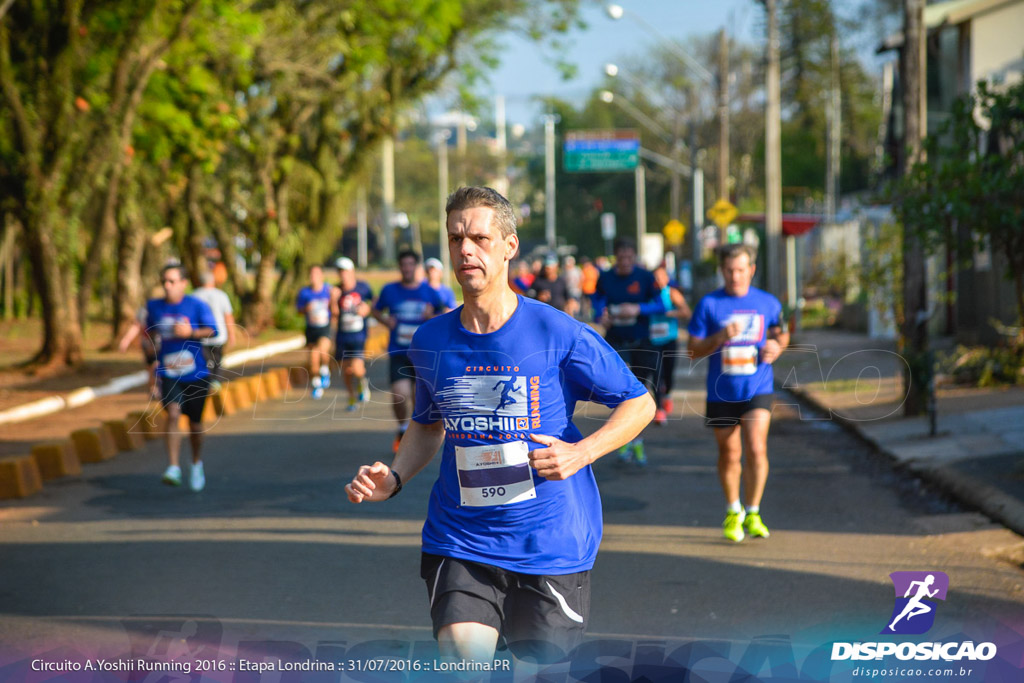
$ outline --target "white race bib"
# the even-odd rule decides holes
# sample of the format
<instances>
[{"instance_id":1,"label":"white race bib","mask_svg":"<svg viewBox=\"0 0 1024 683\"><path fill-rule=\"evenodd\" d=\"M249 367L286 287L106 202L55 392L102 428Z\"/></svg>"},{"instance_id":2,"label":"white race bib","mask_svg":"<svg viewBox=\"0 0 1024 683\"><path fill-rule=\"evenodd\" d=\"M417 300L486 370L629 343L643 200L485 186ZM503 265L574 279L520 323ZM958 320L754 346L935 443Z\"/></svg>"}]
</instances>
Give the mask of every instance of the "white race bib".
<instances>
[{"instance_id":1,"label":"white race bib","mask_svg":"<svg viewBox=\"0 0 1024 683\"><path fill-rule=\"evenodd\" d=\"M620 304L609 306L609 313L611 320L611 324L614 326L632 326L636 324L639 316L631 315L626 315L622 313L622 305Z\"/></svg>"},{"instance_id":2,"label":"white race bib","mask_svg":"<svg viewBox=\"0 0 1024 683\"><path fill-rule=\"evenodd\" d=\"M363 317L353 313L343 313L341 319L342 331L346 333L354 333L361 332L364 328L364 321Z\"/></svg>"},{"instance_id":3,"label":"white race bib","mask_svg":"<svg viewBox=\"0 0 1024 683\"><path fill-rule=\"evenodd\" d=\"M192 373L196 368L196 360L194 355L189 349L183 349L176 352L170 353L163 357L163 363L165 375L171 377L180 377Z\"/></svg>"},{"instance_id":4,"label":"white race bib","mask_svg":"<svg viewBox=\"0 0 1024 683\"><path fill-rule=\"evenodd\" d=\"M460 487L461 505L472 507L498 506L537 498L528 456L529 448L525 440L506 443L473 447L455 446L456 461Z\"/></svg>"},{"instance_id":5,"label":"white race bib","mask_svg":"<svg viewBox=\"0 0 1024 683\"><path fill-rule=\"evenodd\" d=\"M755 374L758 366L758 347L750 345L723 346L721 357L723 374L735 376L746 376Z\"/></svg>"},{"instance_id":6,"label":"white race bib","mask_svg":"<svg viewBox=\"0 0 1024 683\"><path fill-rule=\"evenodd\" d=\"M319 327L323 327L328 325L330 320L329 315L329 303L324 299L317 299L312 301L312 308L309 313L308 320L310 326Z\"/></svg>"},{"instance_id":7,"label":"white race bib","mask_svg":"<svg viewBox=\"0 0 1024 683\"><path fill-rule=\"evenodd\" d=\"M664 321L652 322L650 325L649 335L651 339L658 340L668 338L670 333L670 322L666 320Z\"/></svg>"},{"instance_id":8,"label":"white race bib","mask_svg":"<svg viewBox=\"0 0 1024 683\"><path fill-rule=\"evenodd\" d=\"M408 346L411 344L412 338L419 325L402 323L398 323L395 329L396 343L401 346Z\"/></svg>"}]
</instances>

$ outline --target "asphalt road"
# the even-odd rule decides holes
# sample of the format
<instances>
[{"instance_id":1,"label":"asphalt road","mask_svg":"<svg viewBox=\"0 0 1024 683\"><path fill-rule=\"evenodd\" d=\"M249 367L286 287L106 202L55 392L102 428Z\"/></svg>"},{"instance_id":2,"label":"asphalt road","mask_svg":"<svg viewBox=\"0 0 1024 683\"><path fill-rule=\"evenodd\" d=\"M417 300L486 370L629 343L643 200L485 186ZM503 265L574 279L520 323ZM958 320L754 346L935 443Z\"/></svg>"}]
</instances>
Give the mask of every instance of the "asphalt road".
<instances>
[{"instance_id":1,"label":"asphalt road","mask_svg":"<svg viewBox=\"0 0 1024 683\"><path fill-rule=\"evenodd\" d=\"M425 588L419 576L419 532L436 467L434 463L387 504L351 506L341 488L360 464L389 458L393 424L382 390L365 410L347 414L343 393L332 387L318 403L297 392L213 424L204 446L208 486L199 494L160 485L165 456L160 442L85 469L83 478L51 483L36 497L0 507L0 680L52 680L45 674L25 674L31 659L53 662L126 655L210 662L204 680L302 680L306 674L273 670L262 674L238 670L240 661L359 659L381 651L411 662L433 657ZM591 642L624 672L672 652L701 652L702 680L728 680L739 665L769 677L804 671L830 642L875 640L893 611L892 571L945 571L951 584L928 638L1003 638L1019 655L1024 598L1023 539L898 474L843 429L794 406L777 406L770 440L771 474L762 512L773 536L733 545L719 535L724 507L717 479L712 434L685 404L703 407L701 384L695 377L677 387L675 414L668 426L647 429L649 467L620 469L610 456L595 464L605 508L605 535L592 580ZM374 672L320 673L329 680L405 680ZM591 406L576 415L584 432L598 425L606 410ZM136 668L98 680L162 680ZM371 375L382 383L382 367Z\"/></svg>"}]
</instances>

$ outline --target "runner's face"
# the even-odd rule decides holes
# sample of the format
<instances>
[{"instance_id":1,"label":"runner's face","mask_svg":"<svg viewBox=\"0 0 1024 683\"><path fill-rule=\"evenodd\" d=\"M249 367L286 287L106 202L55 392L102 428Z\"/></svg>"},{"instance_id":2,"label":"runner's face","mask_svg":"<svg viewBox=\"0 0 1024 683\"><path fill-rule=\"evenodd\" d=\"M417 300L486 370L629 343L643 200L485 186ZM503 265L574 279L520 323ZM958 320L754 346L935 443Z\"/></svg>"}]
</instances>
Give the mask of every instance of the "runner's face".
<instances>
[{"instance_id":1,"label":"runner's face","mask_svg":"<svg viewBox=\"0 0 1024 683\"><path fill-rule=\"evenodd\" d=\"M323 274L321 268L315 267L309 270L311 288L315 290L321 289L323 284Z\"/></svg>"},{"instance_id":2,"label":"runner's face","mask_svg":"<svg viewBox=\"0 0 1024 683\"><path fill-rule=\"evenodd\" d=\"M721 268L725 283L725 291L732 296L745 296L749 290L756 267L750 263L749 256L744 252L725 260Z\"/></svg>"},{"instance_id":3,"label":"runner's face","mask_svg":"<svg viewBox=\"0 0 1024 683\"><path fill-rule=\"evenodd\" d=\"M350 292L355 286L355 273L351 270L340 270L340 282L343 289Z\"/></svg>"},{"instance_id":4,"label":"runner's face","mask_svg":"<svg viewBox=\"0 0 1024 683\"><path fill-rule=\"evenodd\" d=\"M494 220L494 210L487 207L477 207L451 212L448 218L447 225L450 255L456 278L466 293L481 293L494 283L498 283L503 287L507 286L507 265L518 249L518 238L515 233L503 238Z\"/></svg>"},{"instance_id":5,"label":"runner's face","mask_svg":"<svg viewBox=\"0 0 1024 683\"><path fill-rule=\"evenodd\" d=\"M426 271L429 284L433 287L436 287L441 284L442 276L442 270L433 266Z\"/></svg>"},{"instance_id":6,"label":"runner's face","mask_svg":"<svg viewBox=\"0 0 1024 683\"><path fill-rule=\"evenodd\" d=\"M402 283L411 284L417 281L417 276L418 264L415 258L408 256L400 260L399 265Z\"/></svg>"},{"instance_id":7,"label":"runner's face","mask_svg":"<svg viewBox=\"0 0 1024 683\"><path fill-rule=\"evenodd\" d=\"M617 272L623 275L628 275L634 268L636 261L636 250L628 248L621 248L615 252L616 262L616 268Z\"/></svg>"},{"instance_id":8,"label":"runner's face","mask_svg":"<svg viewBox=\"0 0 1024 683\"><path fill-rule=\"evenodd\" d=\"M166 300L171 303L176 303L183 298L187 284L187 280L181 277L181 270L172 269L165 272L162 279L162 284Z\"/></svg>"}]
</instances>

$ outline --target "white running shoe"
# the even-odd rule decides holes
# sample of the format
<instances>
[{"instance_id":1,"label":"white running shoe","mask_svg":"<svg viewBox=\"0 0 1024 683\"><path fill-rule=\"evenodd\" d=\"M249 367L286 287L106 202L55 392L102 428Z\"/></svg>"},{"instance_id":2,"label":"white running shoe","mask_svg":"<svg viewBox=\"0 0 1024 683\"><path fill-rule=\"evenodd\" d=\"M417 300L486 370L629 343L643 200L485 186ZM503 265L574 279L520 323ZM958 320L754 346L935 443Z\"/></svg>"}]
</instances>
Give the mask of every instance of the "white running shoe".
<instances>
[{"instance_id":1,"label":"white running shoe","mask_svg":"<svg viewBox=\"0 0 1024 683\"><path fill-rule=\"evenodd\" d=\"M193 464L190 473L190 487L192 491L198 492L204 489L206 481L203 464L201 461Z\"/></svg>"},{"instance_id":2,"label":"white running shoe","mask_svg":"<svg viewBox=\"0 0 1024 683\"><path fill-rule=\"evenodd\" d=\"M162 483L172 486L181 486L181 470L179 466L175 465L169 465L162 476Z\"/></svg>"}]
</instances>

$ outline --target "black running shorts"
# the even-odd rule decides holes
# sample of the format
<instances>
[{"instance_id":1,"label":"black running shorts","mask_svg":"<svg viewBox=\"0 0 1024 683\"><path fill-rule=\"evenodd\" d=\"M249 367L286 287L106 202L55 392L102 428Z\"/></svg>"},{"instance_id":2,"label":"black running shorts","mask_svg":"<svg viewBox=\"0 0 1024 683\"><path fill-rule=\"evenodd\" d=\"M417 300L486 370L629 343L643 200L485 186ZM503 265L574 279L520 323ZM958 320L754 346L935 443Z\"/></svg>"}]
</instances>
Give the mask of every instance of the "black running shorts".
<instances>
[{"instance_id":1,"label":"black running shorts","mask_svg":"<svg viewBox=\"0 0 1024 683\"><path fill-rule=\"evenodd\" d=\"M415 369L406 352L402 351L390 352L389 359L389 375L390 383L393 384L400 380L409 380L415 383L416 377Z\"/></svg>"},{"instance_id":2,"label":"black running shorts","mask_svg":"<svg viewBox=\"0 0 1024 683\"><path fill-rule=\"evenodd\" d=\"M712 427L728 427L738 425L745 414L756 409L765 409L771 412L773 403L773 393L757 394L747 401L729 402L719 402L707 401L706 405L705 426Z\"/></svg>"},{"instance_id":3,"label":"black running shorts","mask_svg":"<svg viewBox=\"0 0 1024 683\"><path fill-rule=\"evenodd\" d=\"M192 423L197 424L201 422L203 410L209 390L209 381L205 378L190 382L179 381L172 378L163 377L159 378L162 405L166 408L171 402L180 404L182 414L186 415Z\"/></svg>"},{"instance_id":4,"label":"black running shorts","mask_svg":"<svg viewBox=\"0 0 1024 683\"><path fill-rule=\"evenodd\" d=\"M474 622L484 624L497 630L505 646L518 658L530 658L542 663L558 662L571 652L582 640L589 616L590 571L561 575L536 575L524 574L470 561L422 553L421 574L426 583L435 638L442 627L455 623Z\"/></svg>"}]
</instances>

